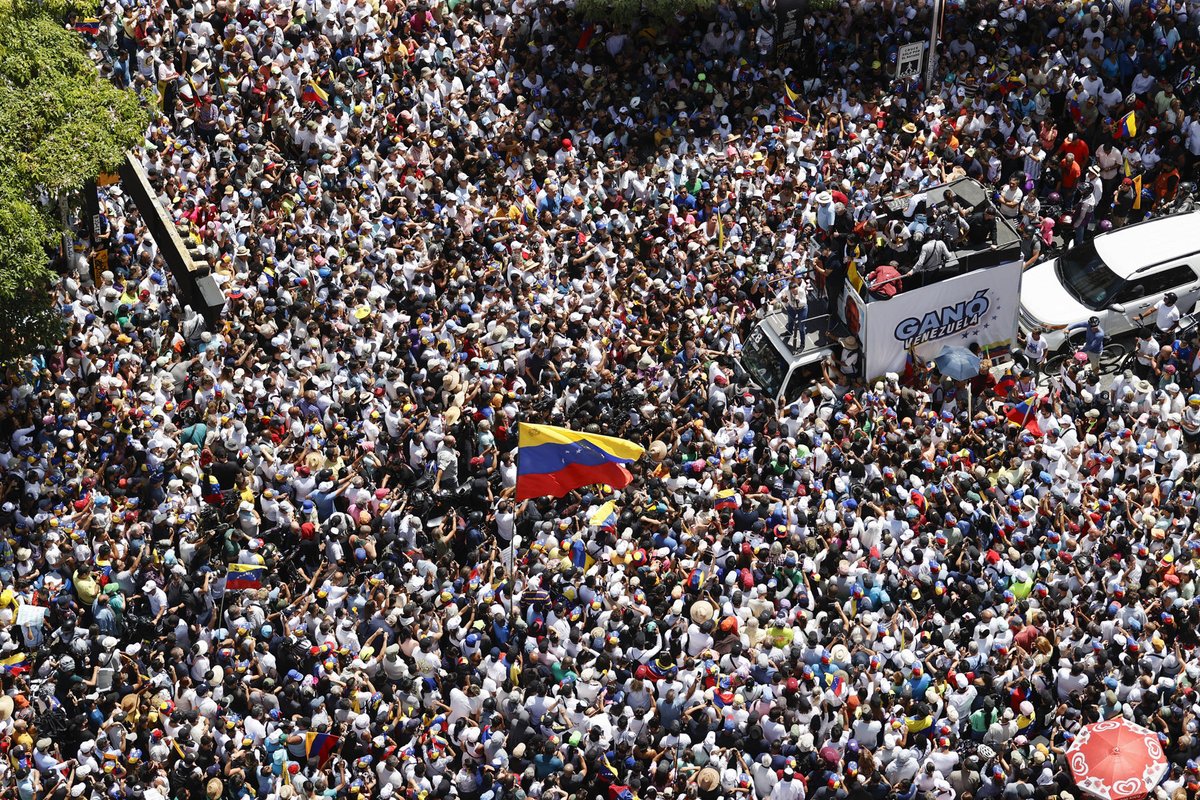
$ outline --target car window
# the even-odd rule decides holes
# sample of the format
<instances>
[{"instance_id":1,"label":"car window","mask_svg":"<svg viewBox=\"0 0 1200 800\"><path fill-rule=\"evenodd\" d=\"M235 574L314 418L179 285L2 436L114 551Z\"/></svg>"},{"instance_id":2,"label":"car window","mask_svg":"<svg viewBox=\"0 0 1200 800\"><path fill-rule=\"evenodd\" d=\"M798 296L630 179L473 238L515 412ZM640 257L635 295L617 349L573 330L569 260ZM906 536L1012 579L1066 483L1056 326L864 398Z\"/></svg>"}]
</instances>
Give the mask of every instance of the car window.
<instances>
[{"instance_id":1,"label":"car window","mask_svg":"<svg viewBox=\"0 0 1200 800\"><path fill-rule=\"evenodd\" d=\"M794 368L788 380L783 396L784 402L793 402L800 396L801 392L818 382L822 376L822 361L818 360L810 364Z\"/></svg>"},{"instance_id":2,"label":"car window","mask_svg":"<svg viewBox=\"0 0 1200 800\"><path fill-rule=\"evenodd\" d=\"M1196 275L1193 269L1184 263L1150 274L1138 277L1138 282L1144 286L1146 295L1152 296L1163 293L1172 289L1177 289L1196 280Z\"/></svg>"}]
</instances>

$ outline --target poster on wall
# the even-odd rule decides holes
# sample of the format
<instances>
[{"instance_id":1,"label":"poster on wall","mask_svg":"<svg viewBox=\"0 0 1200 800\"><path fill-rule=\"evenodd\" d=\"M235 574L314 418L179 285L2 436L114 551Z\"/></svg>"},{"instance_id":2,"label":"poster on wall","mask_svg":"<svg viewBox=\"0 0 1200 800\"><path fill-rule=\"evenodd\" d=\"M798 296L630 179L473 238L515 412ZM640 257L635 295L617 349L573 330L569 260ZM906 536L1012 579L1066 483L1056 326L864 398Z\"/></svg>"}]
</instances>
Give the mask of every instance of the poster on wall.
<instances>
[{"instance_id":1,"label":"poster on wall","mask_svg":"<svg viewBox=\"0 0 1200 800\"><path fill-rule=\"evenodd\" d=\"M994 359L1008 352L1016 336L1019 310L1019 292L1022 263L1018 260L988 269L976 271L903 293L888 301L870 303L866 316L866 355L865 374L872 378L891 372L903 372L908 352L912 351L919 361L933 360L946 345L965 347L977 342L986 355Z\"/></svg>"}]
</instances>

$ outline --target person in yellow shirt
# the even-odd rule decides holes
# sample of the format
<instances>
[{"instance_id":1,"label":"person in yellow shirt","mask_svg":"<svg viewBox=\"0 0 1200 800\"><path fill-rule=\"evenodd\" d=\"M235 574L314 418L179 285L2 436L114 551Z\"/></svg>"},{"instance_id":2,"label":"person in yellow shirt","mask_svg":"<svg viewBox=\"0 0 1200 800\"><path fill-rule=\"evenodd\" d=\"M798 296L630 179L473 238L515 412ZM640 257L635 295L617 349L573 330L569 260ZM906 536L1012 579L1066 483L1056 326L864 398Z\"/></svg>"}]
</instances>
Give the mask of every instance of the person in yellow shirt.
<instances>
[{"instance_id":1,"label":"person in yellow shirt","mask_svg":"<svg viewBox=\"0 0 1200 800\"><path fill-rule=\"evenodd\" d=\"M1034 585L1032 578L1023 570L1018 570L1013 577L1010 589L1018 600L1023 600L1027 599L1031 592Z\"/></svg>"},{"instance_id":2,"label":"person in yellow shirt","mask_svg":"<svg viewBox=\"0 0 1200 800\"><path fill-rule=\"evenodd\" d=\"M1026 700L1020 703L1019 710L1016 720L1018 732L1027 732L1030 727L1036 720L1036 712L1033 705L1030 701Z\"/></svg>"},{"instance_id":3,"label":"person in yellow shirt","mask_svg":"<svg viewBox=\"0 0 1200 800\"><path fill-rule=\"evenodd\" d=\"M100 592L100 585L93 575L91 566L86 564L79 567L73 575L73 581L77 597L84 606L90 607Z\"/></svg>"}]
</instances>

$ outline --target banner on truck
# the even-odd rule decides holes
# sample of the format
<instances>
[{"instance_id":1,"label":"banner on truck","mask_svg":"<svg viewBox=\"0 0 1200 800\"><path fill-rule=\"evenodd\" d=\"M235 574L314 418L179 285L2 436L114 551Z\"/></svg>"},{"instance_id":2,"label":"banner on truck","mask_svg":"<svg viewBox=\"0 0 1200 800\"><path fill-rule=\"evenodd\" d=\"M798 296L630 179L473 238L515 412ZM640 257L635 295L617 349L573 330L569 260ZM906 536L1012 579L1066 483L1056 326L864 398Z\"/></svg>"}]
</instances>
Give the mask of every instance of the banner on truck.
<instances>
[{"instance_id":1,"label":"banner on truck","mask_svg":"<svg viewBox=\"0 0 1200 800\"><path fill-rule=\"evenodd\" d=\"M900 294L888 301L869 303L866 314L865 375L872 379L888 372L902 372L910 350L920 362L934 359L946 345L967 346L977 342L987 356L995 358L1008 352L1016 336L1019 310L1019 292L1022 264L1020 260L988 269L979 270Z\"/></svg>"}]
</instances>

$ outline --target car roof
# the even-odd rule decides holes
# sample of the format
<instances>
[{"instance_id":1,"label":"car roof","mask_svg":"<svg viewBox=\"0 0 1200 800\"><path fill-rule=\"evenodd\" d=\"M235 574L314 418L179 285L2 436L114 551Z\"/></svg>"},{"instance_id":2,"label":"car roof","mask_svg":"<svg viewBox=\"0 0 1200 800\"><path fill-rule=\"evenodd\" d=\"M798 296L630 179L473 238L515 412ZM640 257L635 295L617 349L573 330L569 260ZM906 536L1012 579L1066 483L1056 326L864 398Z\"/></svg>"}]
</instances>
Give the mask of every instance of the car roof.
<instances>
[{"instance_id":1,"label":"car roof","mask_svg":"<svg viewBox=\"0 0 1200 800\"><path fill-rule=\"evenodd\" d=\"M1195 253L1200 252L1200 239L1197 235L1197 227L1200 223L1200 212L1192 212L1154 219L1097 236L1094 240L1096 251L1111 270L1122 278L1127 278L1134 272L1149 265L1169 261Z\"/></svg>"}]
</instances>

